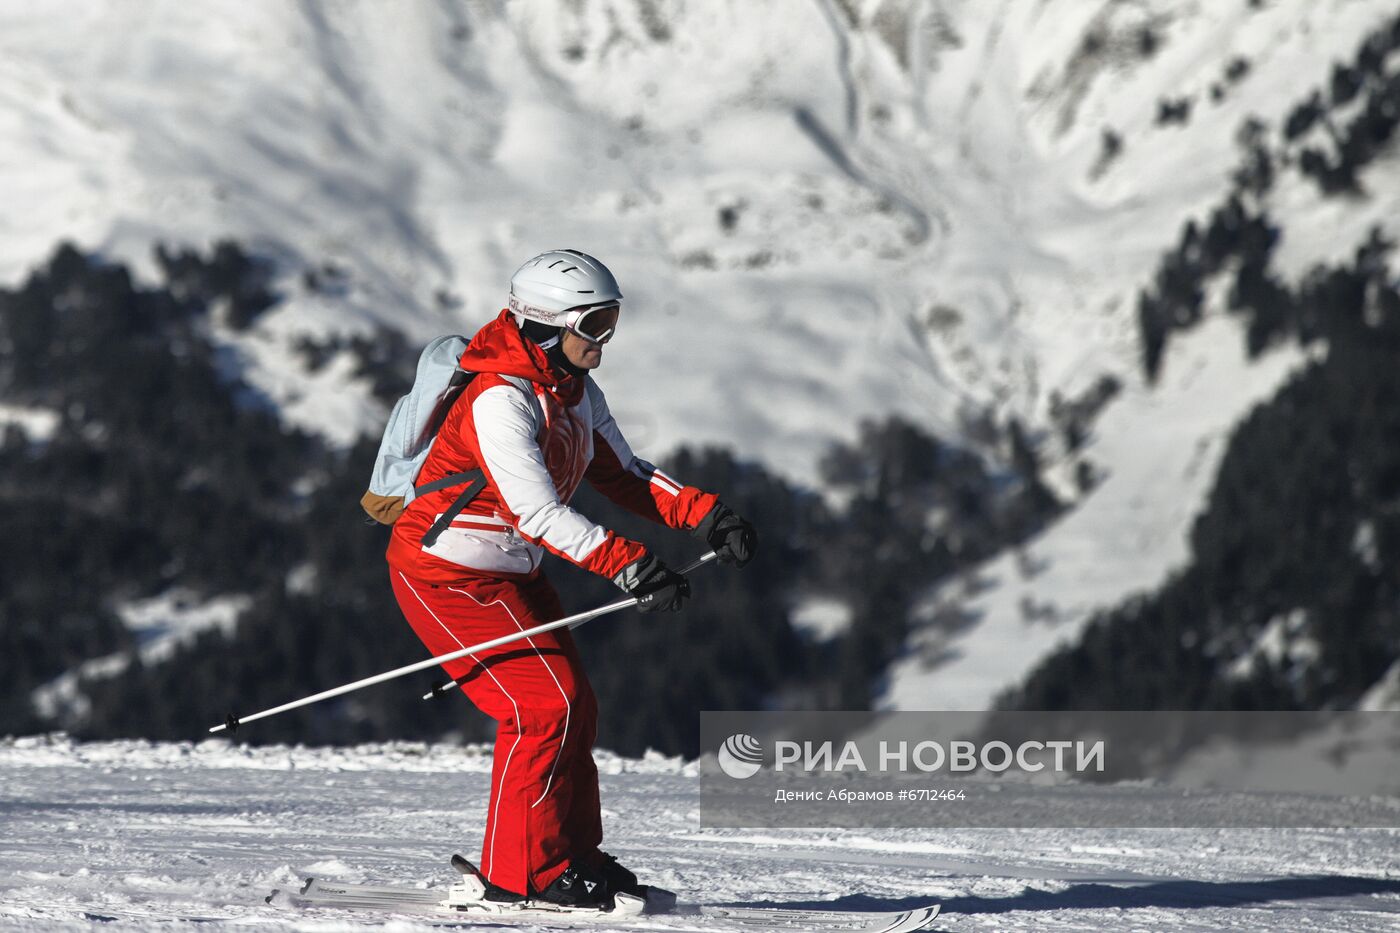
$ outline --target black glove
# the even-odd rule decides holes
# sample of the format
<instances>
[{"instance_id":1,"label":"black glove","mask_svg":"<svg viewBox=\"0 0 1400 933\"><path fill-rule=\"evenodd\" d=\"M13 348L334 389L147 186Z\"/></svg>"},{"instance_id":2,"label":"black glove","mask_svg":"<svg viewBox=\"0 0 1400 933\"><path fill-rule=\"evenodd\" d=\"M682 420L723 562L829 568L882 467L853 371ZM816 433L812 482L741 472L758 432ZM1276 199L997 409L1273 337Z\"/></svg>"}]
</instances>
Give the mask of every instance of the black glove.
<instances>
[{"instance_id":1,"label":"black glove","mask_svg":"<svg viewBox=\"0 0 1400 933\"><path fill-rule=\"evenodd\" d=\"M757 547L757 534L754 526L721 503L717 503L693 531L696 536L705 540L721 561L743 567L752 559Z\"/></svg>"},{"instance_id":2,"label":"black glove","mask_svg":"<svg viewBox=\"0 0 1400 933\"><path fill-rule=\"evenodd\" d=\"M626 567L612 581L629 594L637 598L637 608L643 612L666 611L678 611L690 594L689 582L685 576L672 570L649 553Z\"/></svg>"}]
</instances>

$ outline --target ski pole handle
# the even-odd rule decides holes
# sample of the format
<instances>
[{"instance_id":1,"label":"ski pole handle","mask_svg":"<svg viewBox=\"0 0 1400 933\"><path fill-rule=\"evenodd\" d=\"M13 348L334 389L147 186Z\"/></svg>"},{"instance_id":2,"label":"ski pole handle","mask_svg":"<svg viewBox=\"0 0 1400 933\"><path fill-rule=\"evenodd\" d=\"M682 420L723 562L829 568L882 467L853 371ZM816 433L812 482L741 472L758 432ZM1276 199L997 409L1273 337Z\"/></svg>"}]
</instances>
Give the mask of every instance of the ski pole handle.
<instances>
[{"instance_id":1,"label":"ski pole handle","mask_svg":"<svg viewBox=\"0 0 1400 933\"><path fill-rule=\"evenodd\" d=\"M573 628L604 614L633 606L638 602L635 596L560 620L559 623L551 623L550 628L556 627L561 623L567 623L568 627ZM711 550L678 571L682 575L688 574L714 559L718 556ZM453 679L434 688L421 698L427 700L448 692L460 686L460 679ZM526 634L532 634L534 630Z\"/></svg>"},{"instance_id":2,"label":"ski pole handle","mask_svg":"<svg viewBox=\"0 0 1400 933\"><path fill-rule=\"evenodd\" d=\"M230 714L224 723L209 728L208 732L235 731L239 725L305 706L435 666L481 651L563 627L580 624L590 618L635 604L635 597L612 603L598 609L568 617L431 658L334 688L241 718ZM715 558L713 550L682 571L687 572Z\"/></svg>"}]
</instances>

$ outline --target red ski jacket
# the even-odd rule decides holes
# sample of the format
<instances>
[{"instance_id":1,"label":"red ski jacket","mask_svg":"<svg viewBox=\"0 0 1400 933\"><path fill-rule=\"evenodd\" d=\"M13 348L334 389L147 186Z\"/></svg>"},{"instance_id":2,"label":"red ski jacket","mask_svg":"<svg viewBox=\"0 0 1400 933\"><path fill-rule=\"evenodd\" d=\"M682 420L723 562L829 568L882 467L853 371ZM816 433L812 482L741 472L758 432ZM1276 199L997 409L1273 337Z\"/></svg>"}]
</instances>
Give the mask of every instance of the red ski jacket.
<instances>
[{"instance_id":1,"label":"red ski jacket","mask_svg":"<svg viewBox=\"0 0 1400 933\"><path fill-rule=\"evenodd\" d=\"M430 492L414 499L393 525L387 556L390 565L412 578L431 584L458 584L485 577L528 577L537 572L545 549L609 579L646 554L645 547L596 524L567 505L583 478L608 498L635 513L674 528L693 529L715 505L716 496L679 483L632 453L593 378L554 373L543 350L523 337L509 311L478 331L461 357L461 368L476 374L448 413L416 481L419 487L459 472L482 469L487 485L429 547L421 542L425 533L459 496L461 486Z\"/></svg>"}]
</instances>

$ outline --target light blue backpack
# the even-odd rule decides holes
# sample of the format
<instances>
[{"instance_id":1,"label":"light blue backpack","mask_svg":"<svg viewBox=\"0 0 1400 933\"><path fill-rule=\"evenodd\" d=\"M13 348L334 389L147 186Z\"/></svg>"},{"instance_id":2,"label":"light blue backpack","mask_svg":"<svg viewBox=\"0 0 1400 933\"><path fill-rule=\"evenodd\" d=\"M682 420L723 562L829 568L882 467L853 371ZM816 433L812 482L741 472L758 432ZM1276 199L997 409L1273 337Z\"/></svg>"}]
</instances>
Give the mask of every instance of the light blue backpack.
<instances>
[{"instance_id":1,"label":"light blue backpack","mask_svg":"<svg viewBox=\"0 0 1400 933\"><path fill-rule=\"evenodd\" d=\"M418 475L451 408L475 374L460 368L459 361L468 344L467 338L457 335L447 335L432 340L421 353L412 387L393 407L383 434L367 491L360 503L374 522L392 525L415 497L431 492L458 486L466 487L453 503L434 523L422 539L424 546L431 547L441 533L486 485L485 474L479 469L450 475L421 486L416 485Z\"/></svg>"}]
</instances>

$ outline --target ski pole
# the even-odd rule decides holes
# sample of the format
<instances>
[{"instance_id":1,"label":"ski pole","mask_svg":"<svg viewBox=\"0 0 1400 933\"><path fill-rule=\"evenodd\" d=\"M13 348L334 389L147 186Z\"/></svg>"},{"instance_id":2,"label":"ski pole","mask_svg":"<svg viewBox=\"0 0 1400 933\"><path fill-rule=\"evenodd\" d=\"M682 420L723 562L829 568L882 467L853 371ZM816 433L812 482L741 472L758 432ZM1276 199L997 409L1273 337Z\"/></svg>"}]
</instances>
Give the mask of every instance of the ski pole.
<instances>
[{"instance_id":1,"label":"ski pole","mask_svg":"<svg viewBox=\"0 0 1400 933\"><path fill-rule=\"evenodd\" d=\"M589 612L567 617L526 630L501 637L356 681L244 717L238 717L230 713L225 722L209 728L208 732L235 731L241 724L264 718L390 680L497 646L563 627L580 623L601 614L634 605L638 599L632 597ZM715 558L713 551L704 555L681 572L688 572Z\"/></svg>"},{"instance_id":2,"label":"ski pole","mask_svg":"<svg viewBox=\"0 0 1400 933\"><path fill-rule=\"evenodd\" d=\"M529 634L567 624L570 629L575 628L599 616L634 605L637 601L634 596L548 624L548 626L530 630ZM455 679L442 684L423 695L422 699L427 700L450 691L460 685L462 679ZM711 551L677 571L683 575L688 574L716 557L715 552Z\"/></svg>"}]
</instances>

